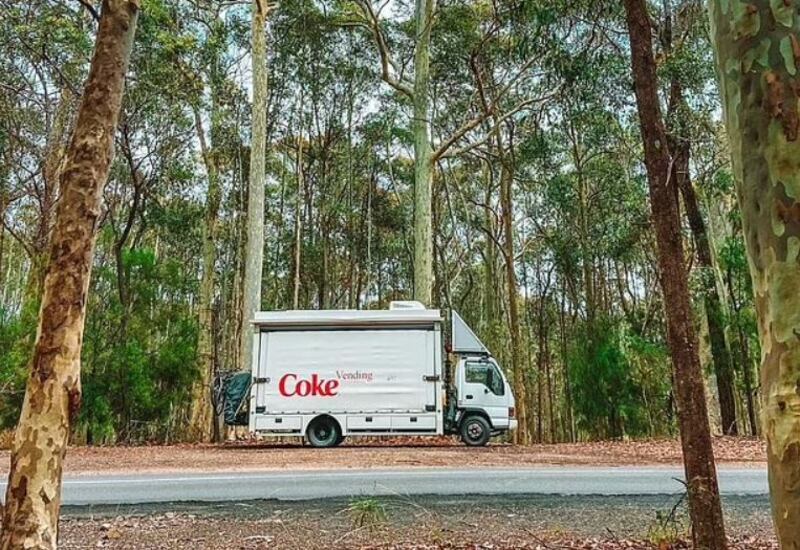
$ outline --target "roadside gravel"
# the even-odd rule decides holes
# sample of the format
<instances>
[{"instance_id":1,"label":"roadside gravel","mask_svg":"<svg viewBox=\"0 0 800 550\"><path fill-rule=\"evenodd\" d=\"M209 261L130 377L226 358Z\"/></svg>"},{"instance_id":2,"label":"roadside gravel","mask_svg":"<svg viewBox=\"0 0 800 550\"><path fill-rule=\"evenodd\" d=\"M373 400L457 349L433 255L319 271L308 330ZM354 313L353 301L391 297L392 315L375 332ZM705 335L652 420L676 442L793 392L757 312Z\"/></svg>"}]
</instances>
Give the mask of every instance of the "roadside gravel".
<instances>
[{"instance_id":1,"label":"roadside gravel","mask_svg":"<svg viewBox=\"0 0 800 550\"><path fill-rule=\"evenodd\" d=\"M98 548L206 549L241 548L311 549L334 548L417 549L439 548L510 549L561 549L568 548L616 550L626 548L664 550L686 548L686 509L679 504L673 517L670 513L678 497L462 497L456 498L333 500L294 502L263 501L243 503L64 509L60 548ZM770 522L767 497L728 497L724 503L728 529L733 549L777 549ZM659 520L657 514L671 519Z\"/></svg>"}]
</instances>

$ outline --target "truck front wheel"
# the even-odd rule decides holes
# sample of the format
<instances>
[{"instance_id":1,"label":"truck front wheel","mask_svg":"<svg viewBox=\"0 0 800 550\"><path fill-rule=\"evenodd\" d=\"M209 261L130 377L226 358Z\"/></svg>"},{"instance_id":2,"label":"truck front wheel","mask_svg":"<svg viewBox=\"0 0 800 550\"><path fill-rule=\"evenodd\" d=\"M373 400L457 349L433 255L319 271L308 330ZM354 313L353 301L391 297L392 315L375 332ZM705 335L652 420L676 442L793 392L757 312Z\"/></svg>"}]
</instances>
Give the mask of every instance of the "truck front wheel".
<instances>
[{"instance_id":1,"label":"truck front wheel","mask_svg":"<svg viewBox=\"0 0 800 550\"><path fill-rule=\"evenodd\" d=\"M341 430L336 420L328 416L322 416L313 420L309 426L306 433L307 438L310 444L315 447L332 447L338 444L341 440Z\"/></svg>"},{"instance_id":2,"label":"truck front wheel","mask_svg":"<svg viewBox=\"0 0 800 550\"><path fill-rule=\"evenodd\" d=\"M461 424L461 437L463 442L469 446L485 446L488 442L491 436L491 428L486 419L480 416L474 415L464 419Z\"/></svg>"}]
</instances>

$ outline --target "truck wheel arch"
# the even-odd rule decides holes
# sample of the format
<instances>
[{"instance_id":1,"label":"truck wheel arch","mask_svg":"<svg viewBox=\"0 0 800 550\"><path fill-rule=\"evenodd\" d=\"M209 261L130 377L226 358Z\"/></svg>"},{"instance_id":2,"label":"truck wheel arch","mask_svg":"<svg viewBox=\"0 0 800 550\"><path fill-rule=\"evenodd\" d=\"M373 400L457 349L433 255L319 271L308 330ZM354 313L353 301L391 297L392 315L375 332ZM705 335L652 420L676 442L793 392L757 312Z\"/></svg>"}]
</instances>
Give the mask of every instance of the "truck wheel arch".
<instances>
[{"instance_id":1,"label":"truck wheel arch","mask_svg":"<svg viewBox=\"0 0 800 550\"><path fill-rule=\"evenodd\" d=\"M458 422L459 430L464 420L471 416L479 416L485 419L491 428L494 429L494 427L490 417L486 413L483 409L471 408L466 408L461 415Z\"/></svg>"},{"instance_id":2,"label":"truck wheel arch","mask_svg":"<svg viewBox=\"0 0 800 550\"><path fill-rule=\"evenodd\" d=\"M309 421L304 430L306 439L313 443L310 436L310 432L318 423L323 422L327 423L334 428L337 435L335 442L329 445L324 445L330 447L339 445L344 440L342 425L335 417L329 414L319 414ZM319 446L318 444L313 446Z\"/></svg>"}]
</instances>

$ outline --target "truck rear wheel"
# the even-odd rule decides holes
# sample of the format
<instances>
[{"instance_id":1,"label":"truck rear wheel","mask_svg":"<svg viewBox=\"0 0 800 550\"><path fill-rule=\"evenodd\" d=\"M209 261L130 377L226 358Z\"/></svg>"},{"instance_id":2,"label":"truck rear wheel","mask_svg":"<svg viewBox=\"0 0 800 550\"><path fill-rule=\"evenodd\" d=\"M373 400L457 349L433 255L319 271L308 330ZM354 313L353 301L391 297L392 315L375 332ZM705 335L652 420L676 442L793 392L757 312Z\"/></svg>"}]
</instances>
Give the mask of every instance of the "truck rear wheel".
<instances>
[{"instance_id":1,"label":"truck rear wheel","mask_svg":"<svg viewBox=\"0 0 800 550\"><path fill-rule=\"evenodd\" d=\"M338 444L341 440L341 430L336 420L328 416L322 416L313 420L307 429L306 436L309 442L312 446L321 448L328 447L332 447Z\"/></svg>"},{"instance_id":2,"label":"truck rear wheel","mask_svg":"<svg viewBox=\"0 0 800 550\"><path fill-rule=\"evenodd\" d=\"M485 418L476 415L472 415L464 419L461 424L461 437L463 442L469 446L485 446L488 442L491 436L491 427Z\"/></svg>"}]
</instances>

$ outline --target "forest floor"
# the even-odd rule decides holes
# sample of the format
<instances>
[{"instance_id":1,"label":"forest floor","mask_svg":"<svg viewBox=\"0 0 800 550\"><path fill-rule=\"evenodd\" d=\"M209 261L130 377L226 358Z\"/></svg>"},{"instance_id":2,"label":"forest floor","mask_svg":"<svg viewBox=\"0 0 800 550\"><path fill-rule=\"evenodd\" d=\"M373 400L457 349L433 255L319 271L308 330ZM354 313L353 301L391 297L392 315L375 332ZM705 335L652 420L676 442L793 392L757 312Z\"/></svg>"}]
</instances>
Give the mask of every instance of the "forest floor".
<instances>
[{"instance_id":1,"label":"forest floor","mask_svg":"<svg viewBox=\"0 0 800 550\"><path fill-rule=\"evenodd\" d=\"M256 501L241 503L163 505L92 508L65 508L62 513L60 548L237 549L273 548L299 550L329 548L402 549L607 549L651 549L660 550L688 548L685 504L676 496L602 497L505 496L501 497L452 497L341 499L296 502ZM777 549L770 521L767 497L732 496L723 498L731 550Z\"/></svg>"},{"instance_id":2,"label":"forest floor","mask_svg":"<svg viewBox=\"0 0 800 550\"><path fill-rule=\"evenodd\" d=\"M65 471L70 474L193 471L253 471L278 470L290 467L294 469L315 469L413 467L521 467L577 465L607 466L628 465L672 465L681 463L680 443L676 440L617 441L565 444L544 444L522 447L498 443L482 448L469 448L452 438L400 438L371 441L355 440L333 449L316 449L297 443L283 444L268 442L235 442L218 445L181 445L90 447L72 447L67 453ZM717 462L740 466L763 467L766 455L764 442L754 438L715 437L714 449ZM6 474L9 466L9 451L0 451L0 474Z\"/></svg>"}]
</instances>

